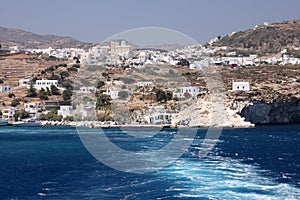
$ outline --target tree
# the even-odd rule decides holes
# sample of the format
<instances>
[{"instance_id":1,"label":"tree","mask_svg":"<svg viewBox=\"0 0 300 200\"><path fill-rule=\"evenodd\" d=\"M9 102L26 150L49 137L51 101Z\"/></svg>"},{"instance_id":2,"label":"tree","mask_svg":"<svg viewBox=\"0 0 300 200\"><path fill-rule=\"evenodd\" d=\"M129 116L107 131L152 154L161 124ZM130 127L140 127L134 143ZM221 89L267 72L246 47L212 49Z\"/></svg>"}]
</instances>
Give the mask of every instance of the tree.
<instances>
[{"instance_id":1,"label":"tree","mask_svg":"<svg viewBox=\"0 0 300 200\"><path fill-rule=\"evenodd\" d=\"M63 87L69 90L73 90L73 87L70 81L68 80L66 80L61 83L62 87Z\"/></svg>"},{"instance_id":2,"label":"tree","mask_svg":"<svg viewBox=\"0 0 300 200\"><path fill-rule=\"evenodd\" d=\"M102 75L106 80L109 80L110 78L109 74L105 72L103 72Z\"/></svg>"},{"instance_id":3,"label":"tree","mask_svg":"<svg viewBox=\"0 0 300 200\"><path fill-rule=\"evenodd\" d=\"M8 96L10 98L15 97L15 94L13 93L9 93Z\"/></svg>"},{"instance_id":4,"label":"tree","mask_svg":"<svg viewBox=\"0 0 300 200\"><path fill-rule=\"evenodd\" d=\"M96 101L96 108L100 110L103 109L108 109L111 104L111 99L112 101L111 97L105 94L99 94Z\"/></svg>"},{"instance_id":5,"label":"tree","mask_svg":"<svg viewBox=\"0 0 300 200\"><path fill-rule=\"evenodd\" d=\"M156 101L161 101L159 102L166 101L167 97L166 99L166 95L164 91L160 89L157 89L156 92Z\"/></svg>"},{"instance_id":6,"label":"tree","mask_svg":"<svg viewBox=\"0 0 300 200\"><path fill-rule=\"evenodd\" d=\"M69 77L69 73L67 71L64 71L60 72L61 79L63 79L67 77Z\"/></svg>"},{"instance_id":7,"label":"tree","mask_svg":"<svg viewBox=\"0 0 300 200\"><path fill-rule=\"evenodd\" d=\"M23 109L19 111L18 111L14 114L14 118L17 120L18 119L22 119L29 118L30 117L30 113L26 111Z\"/></svg>"},{"instance_id":8,"label":"tree","mask_svg":"<svg viewBox=\"0 0 300 200\"><path fill-rule=\"evenodd\" d=\"M14 107L18 106L19 105L21 100L19 99L13 99L11 103L11 106Z\"/></svg>"},{"instance_id":9,"label":"tree","mask_svg":"<svg viewBox=\"0 0 300 200\"><path fill-rule=\"evenodd\" d=\"M52 95L60 95L59 89L54 85L50 85L52 86L50 87Z\"/></svg>"},{"instance_id":10,"label":"tree","mask_svg":"<svg viewBox=\"0 0 300 200\"><path fill-rule=\"evenodd\" d=\"M48 97L45 90L42 88L39 92L38 97L42 100L48 100Z\"/></svg>"},{"instance_id":11,"label":"tree","mask_svg":"<svg viewBox=\"0 0 300 200\"><path fill-rule=\"evenodd\" d=\"M96 88L98 89L105 85L106 84L102 81L98 80L96 84Z\"/></svg>"},{"instance_id":12,"label":"tree","mask_svg":"<svg viewBox=\"0 0 300 200\"><path fill-rule=\"evenodd\" d=\"M0 79L0 84L4 83L2 79Z\"/></svg>"},{"instance_id":13,"label":"tree","mask_svg":"<svg viewBox=\"0 0 300 200\"><path fill-rule=\"evenodd\" d=\"M41 120L45 120L56 121L60 121L62 120L62 116L60 115L58 115L57 110L53 110L51 111L46 114L41 114L39 118Z\"/></svg>"},{"instance_id":14,"label":"tree","mask_svg":"<svg viewBox=\"0 0 300 200\"><path fill-rule=\"evenodd\" d=\"M63 100L66 102L70 102L72 95L72 91L67 89L63 91L62 96Z\"/></svg>"},{"instance_id":15,"label":"tree","mask_svg":"<svg viewBox=\"0 0 300 200\"><path fill-rule=\"evenodd\" d=\"M36 90L33 86L31 82L29 89L27 91L27 95L25 96L30 97L36 97L37 95Z\"/></svg>"},{"instance_id":16,"label":"tree","mask_svg":"<svg viewBox=\"0 0 300 200\"><path fill-rule=\"evenodd\" d=\"M170 91L166 92L166 99L167 101L172 100L173 96L172 92L168 92Z\"/></svg>"},{"instance_id":17,"label":"tree","mask_svg":"<svg viewBox=\"0 0 300 200\"><path fill-rule=\"evenodd\" d=\"M189 61L185 59L181 59L177 64L177 65L182 66L189 66L190 65Z\"/></svg>"}]
</instances>

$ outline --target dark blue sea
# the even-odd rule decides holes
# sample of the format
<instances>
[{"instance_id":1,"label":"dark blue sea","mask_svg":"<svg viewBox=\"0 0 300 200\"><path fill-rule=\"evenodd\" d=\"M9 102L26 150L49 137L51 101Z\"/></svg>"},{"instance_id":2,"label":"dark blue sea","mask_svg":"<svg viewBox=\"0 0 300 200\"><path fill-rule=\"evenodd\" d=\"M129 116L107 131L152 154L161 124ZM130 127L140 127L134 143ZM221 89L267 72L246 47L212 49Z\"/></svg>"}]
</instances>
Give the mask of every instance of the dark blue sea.
<instances>
[{"instance_id":1,"label":"dark blue sea","mask_svg":"<svg viewBox=\"0 0 300 200\"><path fill-rule=\"evenodd\" d=\"M223 199L273 199L300 199L300 125L276 125L272 126L259 126L249 129L223 129L221 136L212 140L211 144L216 144L206 156L199 158L199 152L203 148L202 143L206 133L206 129L199 129L190 147L174 162L158 170L142 173L132 173L117 170L103 164L91 155L82 142L76 129L71 127L35 127L30 128L0 127L0 199L112 199ZM177 133L175 129L165 129L155 136L151 137L137 137L129 136L121 129L105 129L105 134L110 141L119 147L127 151L142 152L146 149L155 150L167 145ZM112 152L104 150L100 154L109 157ZM155 163L165 159L158 156ZM119 162L118 157L114 157L115 162ZM139 128L134 132L139 133Z\"/></svg>"}]
</instances>

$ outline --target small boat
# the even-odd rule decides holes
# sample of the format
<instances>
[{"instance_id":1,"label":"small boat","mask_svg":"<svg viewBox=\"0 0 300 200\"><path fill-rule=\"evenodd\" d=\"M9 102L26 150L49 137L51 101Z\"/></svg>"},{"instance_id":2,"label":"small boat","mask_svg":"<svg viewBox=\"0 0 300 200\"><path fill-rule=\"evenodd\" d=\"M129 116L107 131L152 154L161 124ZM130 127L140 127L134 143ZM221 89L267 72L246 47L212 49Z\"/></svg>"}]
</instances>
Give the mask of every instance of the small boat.
<instances>
[{"instance_id":1,"label":"small boat","mask_svg":"<svg viewBox=\"0 0 300 200\"><path fill-rule=\"evenodd\" d=\"M7 126L8 124L8 119L0 119L0 126Z\"/></svg>"},{"instance_id":2,"label":"small boat","mask_svg":"<svg viewBox=\"0 0 300 200\"><path fill-rule=\"evenodd\" d=\"M18 127L34 127L41 126L41 124L37 121L34 119L27 119L29 120L24 120L15 122L14 121L13 126Z\"/></svg>"}]
</instances>

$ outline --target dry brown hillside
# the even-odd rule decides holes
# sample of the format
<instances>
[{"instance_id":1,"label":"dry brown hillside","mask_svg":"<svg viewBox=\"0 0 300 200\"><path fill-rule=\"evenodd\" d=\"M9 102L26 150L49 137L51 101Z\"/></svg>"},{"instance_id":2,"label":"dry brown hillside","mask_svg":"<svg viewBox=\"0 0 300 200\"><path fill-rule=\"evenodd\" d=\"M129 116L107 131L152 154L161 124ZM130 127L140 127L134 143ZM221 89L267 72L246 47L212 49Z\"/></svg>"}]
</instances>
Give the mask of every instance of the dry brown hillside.
<instances>
[{"instance_id":1,"label":"dry brown hillside","mask_svg":"<svg viewBox=\"0 0 300 200\"><path fill-rule=\"evenodd\" d=\"M240 31L233 34L230 34L222 38L218 41L212 44L214 46L227 46L231 47L235 49L245 49L261 53L270 53L277 52L285 48L289 48L293 46L298 47L300 46L300 20L294 20L292 21L287 21L280 23L274 23L266 25L260 25L248 30Z\"/></svg>"}]
</instances>

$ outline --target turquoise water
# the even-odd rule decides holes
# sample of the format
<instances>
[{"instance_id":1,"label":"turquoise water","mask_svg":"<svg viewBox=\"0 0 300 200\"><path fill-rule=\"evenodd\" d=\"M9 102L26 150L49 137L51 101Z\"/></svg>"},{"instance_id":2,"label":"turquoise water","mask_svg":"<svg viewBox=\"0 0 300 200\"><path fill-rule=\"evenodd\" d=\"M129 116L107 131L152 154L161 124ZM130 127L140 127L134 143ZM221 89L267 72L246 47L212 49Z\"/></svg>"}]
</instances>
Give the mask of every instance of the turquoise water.
<instances>
[{"instance_id":1,"label":"turquoise water","mask_svg":"<svg viewBox=\"0 0 300 200\"><path fill-rule=\"evenodd\" d=\"M225 129L219 139L210 143L218 143L206 157L199 159L198 154L201 149L201 144L206 133L206 129L199 129L198 133L189 149L175 162L158 171L142 174L128 173L116 170L106 166L97 160L86 150L79 137L75 128L65 127L34 127L30 128L0 127L0 199L300 199L300 125L287 125L285 126L260 126L253 129ZM114 129L107 129L106 134L116 145L128 150L139 151L148 146L155 149L160 147L171 140L176 130L163 130L161 135L153 141L149 138L136 138L127 136L122 130Z\"/></svg>"}]
</instances>

